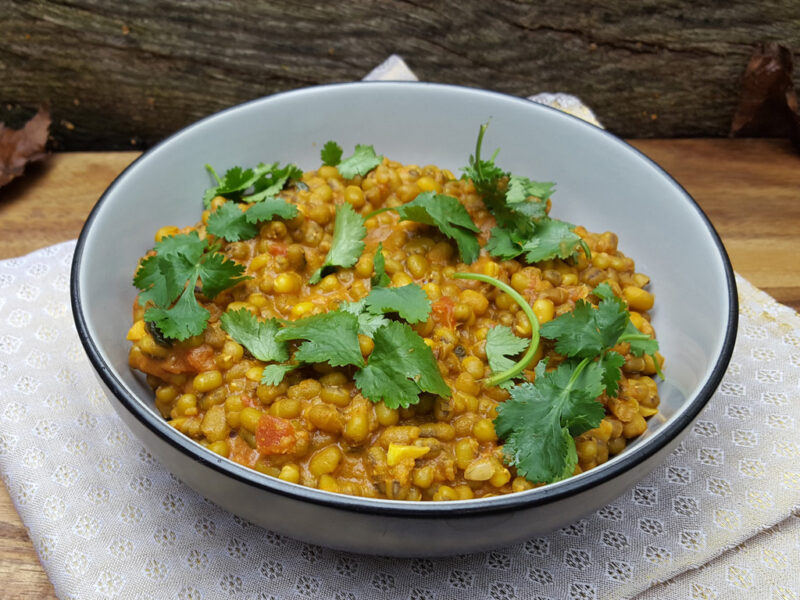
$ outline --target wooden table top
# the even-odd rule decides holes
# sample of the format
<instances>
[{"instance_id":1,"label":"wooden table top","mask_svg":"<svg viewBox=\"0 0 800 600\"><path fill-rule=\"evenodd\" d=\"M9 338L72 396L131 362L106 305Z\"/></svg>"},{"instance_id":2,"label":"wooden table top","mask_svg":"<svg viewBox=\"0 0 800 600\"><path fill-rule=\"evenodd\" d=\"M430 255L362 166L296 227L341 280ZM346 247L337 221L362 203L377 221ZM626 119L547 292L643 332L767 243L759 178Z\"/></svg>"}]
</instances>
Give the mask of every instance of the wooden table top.
<instances>
[{"instance_id":1,"label":"wooden table top","mask_svg":"<svg viewBox=\"0 0 800 600\"><path fill-rule=\"evenodd\" d=\"M800 246L800 157L785 140L729 140L683 139L679 140L634 140L633 144L672 174L700 204L721 236L736 271L781 302L800 311L800 270L797 266ZM22 255L39 248L76 237L88 213L105 188L139 154L135 152L65 153L52 155L44 164L33 166L25 177L0 190L0 259ZM0 485L0 579L3 583L3 598L55 599L53 588L42 569L28 536L4 487Z\"/></svg>"}]
</instances>

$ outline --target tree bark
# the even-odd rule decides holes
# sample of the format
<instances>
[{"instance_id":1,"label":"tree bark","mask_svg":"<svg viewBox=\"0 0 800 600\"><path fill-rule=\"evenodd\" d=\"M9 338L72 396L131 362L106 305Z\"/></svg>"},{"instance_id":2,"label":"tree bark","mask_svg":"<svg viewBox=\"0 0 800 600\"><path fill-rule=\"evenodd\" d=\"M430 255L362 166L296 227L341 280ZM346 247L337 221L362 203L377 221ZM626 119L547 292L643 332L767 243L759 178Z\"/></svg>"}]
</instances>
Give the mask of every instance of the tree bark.
<instances>
[{"instance_id":1,"label":"tree bark","mask_svg":"<svg viewBox=\"0 0 800 600\"><path fill-rule=\"evenodd\" d=\"M199 118L235 104L272 93L315 84L359 79L391 53L399 53L422 80L477 86L522 96L544 91L561 91L579 95L613 133L630 137L726 136L737 104L741 76L755 44L772 40L800 52L800 10L793 0L770 1L610 0L483 1L341 0L337 2L260 0L133 0L122 2L95 0L0 0L0 121L18 125L44 102L52 107L54 146L65 150L143 148ZM795 82L800 76L800 64L795 66Z\"/></svg>"}]
</instances>

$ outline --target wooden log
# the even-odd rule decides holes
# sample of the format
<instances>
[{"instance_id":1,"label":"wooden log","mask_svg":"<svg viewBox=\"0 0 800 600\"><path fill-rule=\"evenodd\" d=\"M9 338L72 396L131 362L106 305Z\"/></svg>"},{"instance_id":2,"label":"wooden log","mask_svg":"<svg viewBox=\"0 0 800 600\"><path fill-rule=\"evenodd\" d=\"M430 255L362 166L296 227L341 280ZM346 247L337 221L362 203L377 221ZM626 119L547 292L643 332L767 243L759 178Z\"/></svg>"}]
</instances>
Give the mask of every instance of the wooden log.
<instances>
[{"instance_id":1,"label":"wooden log","mask_svg":"<svg viewBox=\"0 0 800 600\"><path fill-rule=\"evenodd\" d=\"M274 92L315 84L359 79L392 52L402 55L421 79L482 87L521 96L547 90L575 93L592 106L606 126L619 135L641 137L726 136L736 106L740 79L754 45L772 40L800 52L800 21L794 0L772 2L663 0L626 1L550 0L535 2L520 0L445 0L429 3L406 0L342 0L338 2L261 0L193 0L110 2L99 0L0 0L0 119L17 125L41 103L49 102L53 114L56 149L127 149L147 146L191 122L226 107ZM800 79L800 61L796 61L795 80Z\"/></svg>"}]
</instances>

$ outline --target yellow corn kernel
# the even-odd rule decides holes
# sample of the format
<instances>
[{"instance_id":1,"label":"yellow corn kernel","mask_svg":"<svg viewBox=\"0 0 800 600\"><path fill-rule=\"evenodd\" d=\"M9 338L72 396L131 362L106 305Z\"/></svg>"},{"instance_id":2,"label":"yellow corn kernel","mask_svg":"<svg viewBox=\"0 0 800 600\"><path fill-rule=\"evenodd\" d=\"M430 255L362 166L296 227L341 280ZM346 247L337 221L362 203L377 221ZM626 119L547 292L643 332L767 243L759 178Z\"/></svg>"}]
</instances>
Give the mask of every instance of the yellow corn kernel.
<instances>
[{"instance_id":1,"label":"yellow corn kernel","mask_svg":"<svg viewBox=\"0 0 800 600\"><path fill-rule=\"evenodd\" d=\"M658 410L657 408L653 408L645 406L641 404L639 406L639 413L642 417L647 418L657 414Z\"/></svg>"},{"instance_id":2,"label":"yellow corn kernel","mask_svg":"<svg viewBox=\"0 0 800 600\"><path fill-rule=\"evenodd\" d=\"M144 353L157 358L165 358L169 353L169 349L159 345L149 333L147 333L138 341L138 345Z\"/></svg>"},{"instance_id":3,"label":"yellow corn kernel","mask_svg":"<svg viewBox=\"0 0 800 600\"><path fill-rule=\"evenodd\" d=\"M501 487L510 481L511 477L510 471L506 468L499 465L497 466L500 467L496 469L494 475L489 479L489 483L494 487L497 488Z\"/></svg>"},{"instance_id":4,"label":"yellow corn kernel","mask_svg":"<svg viewBox=\"0 0 800 600\"><path fill-rule=\"evenodd\" d=\"M344 195L344 200L357 209L362 207L365 203L364 193L360 187L355 185L350 185L345 188Z\"/></svg>"},{"instance_id":5,"label":"yellow corn kernel","mask_svg":"<svg viewBox=\"0 0 800 600\"><path fill-rule=\"evenodd\" d=\"M338 278L335 274L330 274L323 278L318 285L318 288L322 291L326 292L330 292L335 290L342 286Z\"/></svg>"},{"instance_id":6,"label":"yellow corn kernel","mask_svg":"<svg viewBox=\"0 0 800 600\"><path fill-rule=\"evenodd\" d=\"M403 271L399 271L391 276L391 282L393 287L402 287L413 283L412 278L408 274Z\"/></svg>"},{"instance_id":7,"label":"yellow corn kernel","mask_svg":"<svg viewBox=\"0 0 800 600\"><path fill-rule=\"evenodd\" d=\"M540 324L547 323L553 319L555 312L555 307L553 301L548 298L539 298L533 303L532 309Z\"/></svg>"},{"instance_id":8,"label":"yellow corn kernel","mask_svg":"<svg viewBox=\"0 0 800 600\"><path fill-rule=\"evenodd\" d=\"M432 282L428 282L421 287L431 301L435 301L440 299L442 295L441 288L438 284Z\"/></svg>"},{"instance_id":9,"label":"yellow corn kernel","mask_svg":"<svg viewBox=\"0 0 800 600\"><path fill-rule=\"evenodd\" d=\"M338 178L339 175L337 167L325 165L318 168L317 175L325 180L333 178Z\"/></svg>"},{"instance_id":10,"label":"yellow corn kernel","mask_svg":"<svg viewBox=\"0 0 800 600\"><path fill-rule=\"evenodd\" d=\"M259 309L264 307L269 303L265 295L260 293L252 293L247 297L247 302L252 305Z\"/></svg>"},{"instance_id":11,"label":"yellow corn kernel","mask_svg":"<svg viewBox=\"0 0 800 600\"><path fill-rule=\"evenodd\" d=\"M464 484L455 487L456 494L457 492L458 499L463 500L470 499L474 497L474 493L468 485Z\"/></svg>"},{"instance_id":12,"label":"yellow corn kernel","mask_svg":"<svg viewBox=\"0 0 800 600\"><path fill-rule=\"evenodd\" d=\"M266 254L258 254L250 261L249 269L251 272L255 272L261 269L267 265L271 258Z\"/></svg>"},{"instance_id":13,"label":"yellow corn kernel","mask_svg":"<svg viewBox=\"0 0 800 600\"><path fill-rule=\"evenodd\" d=\"M473 434L479 442L489 442L496 441L497 437L493 422L489 419L484 418L477 420L473 426Z\"/></svg>"},{"instance_id":14,"label":"yellow corn kernel","mask_svg":"<svg viewBox=\"0 0 800 600\"><path fill-rule=\"evenodd\" d=\"M178 416L192 416L197 414L197 397L193 394L183 394L178 399L175 405L175 411Z\"/></svg>"},{"instance_id":15,"label":"yellow corn kernel","mask_svg":"<svg viewBox=\"0 0 800 600\"><path fill-rule=\"evenodd\" d=\"M578 275L575 273L567 273L562 276L562 280L561 284L564 286L574 286L578 284Z\"/></svg>"},{"instance_id":16,"label":"yellow corn kernel","mask_svg":"<svg viewBox=\"0 0 800 600\"><path fill-rule=\"evenodd\" d=\"M274 281L273 288L276 293L283 294L298 292L302 284L300 276L295 273L291 272L289 273L282 273L277 276Z\"/></svg>"},{"instance_id":17,"label":"yellow corn kernel","mask_svg":"<svg viewBox=\"0 0 800 600\"><path fill-rule=\"evenodd\" d=\"M250 381L256 382L260 382L262 377L263 369L262 367L255 366L248 369L245 373L245 377Z\"/></svg>"},{"instance_id":18,"label":"yellow corn kernel","mask_svg":"<svg viewBox=\"0 0 800 600\"><path fill-rule=\"evenodd\" d=\"M434 191L437 193L441 193L441 185L432 178L428 176L424 176L419 178L416 182L417 186L424 192L429 191Z\"/></svg>"},{"instance_id":19,"label":"yellow corn kernel","mask_svg":"<svg viewBox=\"0 0 800 600\"><path fill-rule=\"evenodd\" d=\"M337 493L340 491L339 485L335 478L330 475L326 473L321 475L319 479L318 485L318 489L325 491Z\"/></svg>"},{"instance_id":20,"label":"yellow corn kernel","mask_svg":"<svg viewBox=\"0 0 800 600\"><path fill-rule=\"evenodd\" d=\"M157 230L155 237L155 243L161 242L164 238L176 235L180 233L180 229L175 226L164 226Z\"/></svg>"},{"instance_id":21,"label":"yellow corn kernel","mask_svg":"<svg viewBox=\"0 0 800 600\"><path fill-rule=\"evenodd\" d=\"M485 295L473 290L468 289L462 291L459 295L460 302L470 307L475 316L482 316L488 309L489 302Z\"/></svg>"},{"instance_id":22,"label":"yellow corn kernel","mask_svg":"<svg viewBox=\"0 0 800 600\"><path fill-rule=\"evenodd\" d=\"M138 341L145 337L147 334L146 326L144 320L137 320L129 330L127 334L126 339L133 342Z\"/></svg>"},{"instance_id":23,"label":"yellow corn kernel","mask_svg":"<svg viewBox=\"0 0 800 600\"><path fill-rule=\"evenodd\" d=\"M369 432L367 415L362 412L356 412L346 421L344 432L344 436L353 442L358 443L364 440L367 436Z\"/></svg>"},{"instance_id":24,"label":"yellow corn kernel","mask_svg":"<svg viewBox=\"0 0 800 600\"><path fill-rule=\"evenodd\" d=\"M201 423L201 430L208 441L215 442L228 439L230 428L226 418L224 405L220 404L211 407L205 414Z\"/></svg>"},{"instance_id":25,"label":"yellow corn kernel","mask_svg":"<svg viewBox=\"0 0 800 600\"><path fill-rule=\"evenodd\" d=\"M312 475L319 477L324 474L331 474L338 466L342 457L342 453L338 446L334 445L330 445L320 450L311 457L308 468Z\"/></svg>"},{"instance_id":26,"label":"yellow corn kernel","mask_svg":"<svg viewBox=\"0 0 800 600\"><path fill-rule=\"evenodd\" d=\"M519 492L534 488L531 482L520 476L514 478L512 485L512 492Z\"/></svg>"},{"instance_id":27,"label":"yellow corn kernel","mask_svg":"<svg viewBox=\"0 0 800 600\"><path fill-rule=\"evenodd\" d=\"M292 307L291 312L291 316L295 319L311 314L315 307L314 303L309 301L305 301L296 304Z\"/></svg>"},{"instance_id":28,"label":"yellow corn kernel","mask_svg":"<svg viewBox=\"0 0 800 600\"><path fill-rule=\"evenodd\" d=\"M362 334L358 334L359 345L362 356L366 357L370 355L374 348L374 341L367 336Z\"/></svg>"},{"instance_id":29,"label":"yellow corn kernel","mask_svg":"<svg viewBox=\"0 0 800 600\"><path fill-rule=\"evenodd\" d=\"M263 413L257 409L250 407L244 407L240 413L240 422L242 427L253 433L255 433Z\"/></svg>"},{"instance_id":30,"label":"yellow corn kernel","mask_svg":"<svg viewBox=\"0 0 800 600\"><path fill-rule=\"evenodd\" d=\"M592 260L594 266L599 269L606 269L610 266L611 262L610 258L608 254L604 252L597 253L593 253Z\"/></svg>"},{"instance_id":31,"label":"yellow corn kernel","mask_svg":"<svg viewBox=\"0 0 800 600\"><path fill-rule=\"evenodd\" d=\"M457 441L454 450L457 467L463 470L474 460L476 455L477 443L474 439L464 438Z\"/></svg>"},{"instance_id":32,"label":"yellow corn kernel","mask_svg":"<svg viewBox=\"0 0 800 600\"><path fill-rule=\"evenodd\" d=\"M642 331L644 326L645 320L643 316L639 312L633 311L629 311L630 320L637 329L637 330Z\"/></svg>"},{"instance_id":33,"label":"yellow corn kernel","mask_svg":"<svg viewBox=\"0 0 800 600\"><path fill-rule=\"evenodd\" d=\"M485 366L482 360L474 356L467 356L462 359L461 363L462 369L471 375L476 381L485 376Z\"/></svg>"},{"instance_id":34,"label":"yellow corn kernel","mask_svg":"<svg viewBox=\"0 0 800 600\"><path fill-rule=\"evenodd\" d=\"M221 372L215 369L216 370L207 371L200 373L193 378L192 386L196 392L209 392L221 386L223 382L223 378Z\"/></svg>"},{"instance_id":35,"label":"yellow corn kernel","mask_svg":"<svg viewBox=\"0 0 800 600\"><path fill-rule=\"evenodd\" d=\"M409 458L415 460L425 455L430 451L430 447L424 446L404 445L391 442L387 452L387 464L390 466L395 466L400 463L405 459Z\"/></svg>"},{"instance_id":36,"label":"yellow corn kernel","mask_svg":"<svg viewBox=\"0 0 800 600\"><path fill-rule=\"evenodd\" d=\"M290 463L283 466L280 471L279 478L285 481L293 483L300 483L300 472L299 468L296 464Z\"/></svg>"},{"instance_id":37,"label":"yellow corn kernel","mask_svg":"<svg viewBox=\"0 0 800 600\"><path fill-rule=\"evenodd\" d=\"M493 460L487 457L483 457L472 461L466 468L464 471L464 478L470 481L487 481L491 479L495 472L495 465Z\"/></svg>"},{"instance_id":38,"label":"yellow corn kernel","mask_svg":"<svg viewBox=\"0 0 800 600\"><path fill-rule=\"evenodd\" d=\"M208 449L215 453L224 457L228 457L230 451L229 444L226 440L220 440L209 444Z\"/></svg>"},{"instance_id":39,"label":"yellow corn kernel","mask_svg":"<svg viewBox=\"0 0 800 600\"><path fill-rule=\"evenodd\" d=\"M423 254L414 254L409 256L406 262L407 267L413 277L422 278L428 273L430 266L428 261Z\"/></svg>"},{"instance_id":40,"label":"yellow corn kernel","mask_svg":"<svg viewBox=\"0 0 800 600\"><path fill-rule=\"evenodd\" d=\"M622 294L624 298L627 302L630 308L640 312L646 311L652 308L654 303L654 295L638 287L632 286L628 286L623 289Z\"/></svg>"},{"instance_id":41,"label":"yellow corn kernel","mask_svg":"<svg viewBox=\"0 0 800 600\"><path fill-rule=\"evenodd\" d=\"M431 465L426 465L426 466L413 470L412 479L414 485L420 488L425 489L429 488L433 483L435 475L435 468Z\"/></svg>"},{"instance_id":42,"label":"yellow corn kernel","mask_svg":"<svg viewBox=\"0 0 800 600\"><path fill-rule=\"evenodd\" d=\"M437 490L432 499L435 501L450 501L459 499L458 493L451 487L446 485L441 485Z\"/></svg>"}]
</instances>

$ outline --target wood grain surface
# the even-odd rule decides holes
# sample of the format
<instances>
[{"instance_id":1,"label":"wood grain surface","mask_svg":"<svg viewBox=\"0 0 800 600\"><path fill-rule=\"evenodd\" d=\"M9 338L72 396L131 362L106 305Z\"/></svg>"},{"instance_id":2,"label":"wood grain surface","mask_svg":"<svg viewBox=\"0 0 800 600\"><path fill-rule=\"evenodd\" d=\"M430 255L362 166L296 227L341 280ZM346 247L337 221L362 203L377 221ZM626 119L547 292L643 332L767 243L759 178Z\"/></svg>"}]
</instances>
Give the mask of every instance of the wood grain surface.
<instances>
[{"instance_id":1,"label":"wood grain surface","mask_svg":"<svg viewBox=\"0 0 800 600\"><path fill-rule=\"evenodd\" d=\"M797 265L800 248L800 156L793 152L788 142L773 140L724 140L684 139L680 140L640 140L631 142L673 175L700 204L722 237L736 271L783 303L800 310L800 270ZM25 177L0 190L0 259L21 255L50 244L75 238L91 208L107 186L138 154L134 152L118 153L64 153L51 156L47 162L32 169ZM0 597L18 599L55 599L54 591L39 563L33 547L5 489L0 485Z\"/></svg>"},{"instance_id":2,"label":"wood grain surface","mask_svg":"<svg viewBox=\"0 0 800 600\"><path fill-rule=\"evenodd\" d=\"M739 96L740 80L755 45L773 40L800 54L800 24L795 0L703 2L688 0L608 0L601 2L582 0L441 0L433 3L410 0L341 0L337 2L264 0L173 0L125 2L98 0L0 0L0 121L14 119L48 101L54 114L54 137L60 148L100 150L145 147L201 117L241 102L280 91L316 84L358 80L393 52L402 55L421 80L481 87L522 96L547 90L575 93L597 112L602 122L615 134L633 137L726 136ZM800 61L796 62L793 80L800 82Z\"/></svg>"}]
</instances>

